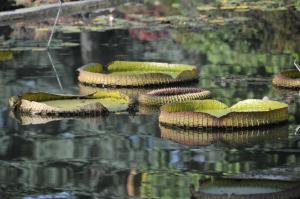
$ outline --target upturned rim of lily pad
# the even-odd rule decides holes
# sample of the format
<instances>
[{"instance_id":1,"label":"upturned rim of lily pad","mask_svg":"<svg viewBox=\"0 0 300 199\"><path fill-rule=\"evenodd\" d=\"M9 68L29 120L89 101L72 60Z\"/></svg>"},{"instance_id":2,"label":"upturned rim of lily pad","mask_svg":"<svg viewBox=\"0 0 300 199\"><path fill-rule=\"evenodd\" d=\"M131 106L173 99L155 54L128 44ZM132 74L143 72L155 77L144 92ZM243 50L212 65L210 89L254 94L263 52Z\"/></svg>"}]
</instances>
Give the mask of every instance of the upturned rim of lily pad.
<instances>
[{"instance_id":1,"label":"upturned rim of lily pad","mask_svg":"<svg viewBox=\"0 0 300 199\"><path fill-rule=\"evenodd\" d=\"M288 105L277 101L254 99L249 99L241 101L230 107L220 101L209 99L204 100L195 100L186 102L166 104L160 108L161 112L159 118L160 123L177 126L194 128L211 127L230 127L243 128L254 127L273 124L283 122L288 120Z\"/></svg>"},{"instance_id":2,"label":"upturned rim of lily pad","mask_svg":"<svg viewBox=\"0 0 300 199\"><path fill-rule=\"evenodd\" d=\"M128 105L119 111L127 111L129 102L129 97L117 91L103 92L98 91L87 95L76 95L58 94L43 92L28 92L18 96L14 96L10 97L9 102L10 107L15 111L22 113L33 115L53 116L60 117L72 116L103 115L107 115L109 111L108 107L99 101L99 100L109 98L119 100L123 103ZM58 100L60 101L67 100L82 100L82 102L86 102L86 100L96 100L89 103L83 103L80 105L73 107L59 107L48 103L46 102L56 101Z\"/></svg>"},{"instance_id":3,"label":"upturned rim of lily pad","mask_svg":"<svg viewBox=\"0 0 300 199\"><path fill-rule=\"evenodd\" d=\"M207 180L201 183L200 181L200 187L198 191L195 191L191 194L196 198L207 199L211 198L228 199L226 198L239 199L245 199L250 197L254 199L257 198L271 199L275 198L286 199L296 198L300 196L300 182L280 181L274 180L240 179L235 179L216 177L218 178L212 178L211 180ZM214 191L207 191L211 188L219 188L229 188L232 192L232 189L236 190L240 187L249 187L253 188L256 187L261 188L274 189L273 191L269 190L264 192L258 193L227 193L221 192L223 193L217 193Z\"/></svg>"},{"instance_id":4,"label":"upturned rim of lily pad","mask_svg":"<svg viewBox=\"0 0 300 199\"><path fill-rule=\"evenodd\" d=\"M288 88L293 89L300 89L300 71L299 71L296 69L289 69L291 70L286 70L282 71L274 76L272 80L272 83L277 86L280 87Z\"/></svg>"},{"instance_id":5,"label":"upturned rim of lily pad","mask_svg":"<svg viewBox=\"0 0 300 199\"><path fill-rule=\"evenodd\" d=\"M222 143L223 144L234 147L238 147L251 146L255 144L262 143L266 141L269 141L281 139L287 139L289 134L288 131L288 125L284 125L286 124L270 127L265 128L245 129L230 129L232 128L224 129L211 129L207 128L197 129L184 129L177 127L159 124L161 134L161 138L170 140L177 143L190 146L208 146L212 144Z\"/></svg>"},{"instance_id":6,"label":"upturned rim of lily pad","mask_svg":"<svg viewBox=\"0 0 300 199\"><path fill-rule=\"evenodd\" d=\"M172 103L177 102L181 102L199 99L205 99L210 97L211 96L211 92L205 89L194 87L172 87L174 88L170 88L156 89L151 91L144 94L139 95L139 103L144 105L155 106L160 106L164 104Z\"/></svg>"},{"instance_id":7,"label":"upturned rim of lily pad","mask_svg":"<svg viewBox=\"0 0 300 199\"><path fill-rule=\"evenodd\" d=\"M198 79L198 74L196 66L181 64L175 64L152 62L124 61L114 61L108 65L106 70L101 64L97 63L91 63L83 66L78 69L79 74L78 78L79 82L86 84L99 85L109 86L116 87L142 87L173 84L184 82L195 81Z\"/></svg>"}]
</instances>

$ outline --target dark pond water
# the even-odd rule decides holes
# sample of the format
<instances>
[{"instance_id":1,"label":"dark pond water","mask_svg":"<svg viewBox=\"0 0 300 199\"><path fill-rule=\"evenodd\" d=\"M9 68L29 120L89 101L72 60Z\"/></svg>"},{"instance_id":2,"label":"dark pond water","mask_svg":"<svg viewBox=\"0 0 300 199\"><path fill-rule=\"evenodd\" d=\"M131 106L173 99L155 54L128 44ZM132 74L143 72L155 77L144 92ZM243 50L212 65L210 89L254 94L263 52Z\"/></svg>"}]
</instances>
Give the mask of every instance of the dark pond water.
<instances>
[{"instance_id":1,"label":"dark pond water","mask_svg":"<svg viewBox=\"0 0 300 199\"><path fill-rule=\"evenodd\" d=\"M296 18L297 12L279 11L275 12L250 13L248 21L238 24L229 24L216 27L198 28L147 28L117 29L98 32L86 31L79 33L59 33L55 36L65 41L78 42L79 46L49 51L57 74L51 65L47 51L15 51L9 56L0 60L0 94L1 111L0 119L0 193L3 198L75 198L190 198L189 184L197 186L199 178L204 174L227 175L281 166L293 166L300 163L300 146L297 126L300 122L300 107L298 91L280 90L272 86L271 81L273 75L279 71L288 68L293 68L293 60L300 57L300 27ZM234 132L231 139L222 139L206 146L200 146L204 139L200 132L194 131L185 134L177 130L169 130L159 126L157 114L147 114L146 110L141 109L141 113L131 115L125 114L112 114L104 118L67 119L52 121L46 121L39 118L23 118L16 120L11 114L8 107L8 97L28 91L40 91L73 93L86 92L86 88L78 85L76 69L86 63L95 62L106 64L114 60L141 60L193 64L199 68L200 78L196 86L210 89L216 98L230 105L242 99L267 97L289 103L290 118L289 123L278 127ZM12 28L2 27L0 33L5 40L17 37Z\"/></svg>"}]
</instances>

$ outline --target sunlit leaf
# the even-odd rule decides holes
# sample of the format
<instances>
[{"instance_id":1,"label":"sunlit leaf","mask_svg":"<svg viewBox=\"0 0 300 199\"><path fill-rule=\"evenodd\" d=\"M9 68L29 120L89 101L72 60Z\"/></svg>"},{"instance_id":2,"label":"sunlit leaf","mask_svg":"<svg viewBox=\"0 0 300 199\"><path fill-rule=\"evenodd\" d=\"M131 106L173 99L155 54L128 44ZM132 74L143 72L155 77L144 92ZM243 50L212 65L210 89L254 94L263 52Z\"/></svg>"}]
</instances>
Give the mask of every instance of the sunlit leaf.
<instances>
[{"instance_id":1,"label":"sunlit leaf","mask_svg":"<svg viewBox=\"0 0 300 199\"><path fill-rule=\"evenodd\" d=\"M158 63L154 62L145 62L123 61L116 61L109 64L108 69L108 73L105 73L102 65L98 64L89 64L82 67L78 69L79 73L79 81L83 83L94 84L106 85L111 86L141 86L152 85L167 84L188 81L196 80L198 76L197 71L195 66L179 64Z\"/></svg>"},{"instance_id":2,"label":"sunlit leaf","mask_svg":"<svg viewBox=\"0 0 300 199\"><path fill-rule=\"evenodd\" d=\"M196 100L187 102L167 104L161 107L160 122L167 124L174 125L192 127L249 127L258 126L282 122L288 120L288 115L287 104L275 101L267 100L247 99L236 104L230 107L216 100Z\"/></svg>"},{"instance_id":3,"label":"sunlit leaf","mask_svg":"<svg viewBox=\"0 0 300 199\"><path fill-rule=\"evenodd\" d=\"M129 99L128 97L116 91L99 91L92 94L79 96L73 95L62 95L41 92L35 93L25 93L21 96L14 96L10 98L10 105L12 108L21 112L24 112L32 114L53 115L57 114L62 115L68 114L77 115L83 113L88 115L91 114L104 113L108 111L114 112L119 111L125 111L128 109Z\"/></svg>"}]
</instances>

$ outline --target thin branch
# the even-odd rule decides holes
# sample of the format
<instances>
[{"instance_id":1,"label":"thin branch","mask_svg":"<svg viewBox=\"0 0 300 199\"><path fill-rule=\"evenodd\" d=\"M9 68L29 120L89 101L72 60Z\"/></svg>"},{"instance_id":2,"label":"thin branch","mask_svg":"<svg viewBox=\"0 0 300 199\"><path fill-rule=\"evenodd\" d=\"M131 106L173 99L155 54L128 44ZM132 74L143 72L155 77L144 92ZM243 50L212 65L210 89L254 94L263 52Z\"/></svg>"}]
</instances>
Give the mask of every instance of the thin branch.
<instances>
[{"instance_id":1,"label":"thin branch","mask_svg":"<svg viewBox=\"0 0 300 199\"><path fill-rule=\"evenodd\" d=\"M299 66L296 62L296 60L294 60L294 64L295 66L298 70L300 73L300 64Z\"/></svg>"},{"instance_id":2,"label":"thin branch","mask_svg":"<svg viewBox=\"0 0 300 199\"><path fill-rule=\"evenodd\" d=\"M300 134L300 125L298 125L295 130L295 135L296 135Z\"/></svg>"},{"instance_id":3,"label":"thin branch","mask_svg":"<svg viewBox=\"0 0 300 199\"><path fill-rule=\"evenodd\" d=\"M62 8L62 4L61 0L59 0L60 6L56 16L55 22L52 28L51 34L48 41L47 48L49 48L51 44L52 39L55 32L55 29L60 15Z\"/></svg>"},{"instance_id":4,"label":"thin branch","mask_svg":"<svg viewBox=\"0 0 300 199\"><path fill-rule=\"evenodd\" d=\"M56 76L57 81L62 92L64 93L64 90L61 83L58 73L53 62L53 60L51 55L49 51L47 53L51 64Z\"/></svg>"}]
</instances>

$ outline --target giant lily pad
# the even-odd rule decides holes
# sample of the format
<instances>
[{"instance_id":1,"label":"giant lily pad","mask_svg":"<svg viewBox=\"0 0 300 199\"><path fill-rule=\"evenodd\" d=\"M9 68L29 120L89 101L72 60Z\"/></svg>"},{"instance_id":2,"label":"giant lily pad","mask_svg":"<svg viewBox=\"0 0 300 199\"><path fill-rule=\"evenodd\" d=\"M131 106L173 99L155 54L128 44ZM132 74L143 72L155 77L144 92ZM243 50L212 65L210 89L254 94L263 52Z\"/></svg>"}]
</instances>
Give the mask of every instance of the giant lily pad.
<instances>
[{"instance_id":1,"label":"giant lily pad","mask_svg":"<svg viewBox=\"0 0 300 199\"><path fill-rule=\"evenodd\" d=\"M238 146L249 146L265 142L266 141L275 141L281 139L287 139L289 134L287 125L282 125L274 127L269 128L257 129L219 129L215 130L209 129L204 128L195 130L191 129L186 129L170 127L164 125L160 125L161 137L165 139L171 140L180 144L192 146L205 146L216 143L220 143L235 147Z\"/></svg>"},{"instance_id":2,"label":"giant lily pad","mask_svg":"<svg viewBox=\"0 0 300 199\"><path fill-rule=\"evenodd\" d=\"M79 84L79 90L80 94L84 95L95 92L99 91L103 92L104 91L117 91L123 94L128 96L132 102L132 103L136 102L137 99L139 95L140 94L148 92L153 89L145 88L107 88L97 87L81 84Z\"/></svg>"},{"instance_id":3,"label":"giant lily pad","mask_svg":"<svg viewBox=\"0 0 300 199\"><path fill-rule=\"evenodd\" d=\"M218 178L213 178L209 181L202 182L198 191L193 193L194 198L205 199L211 198L226 199L230 198L231 199L244 199L249 198L258 199L265 198L263 199L274 198L286 199L297 198L300 196L300 184L296 182L275 181L271 180L241 180Z\"/></svg>"},{"instance_id":4,"label":"giant lily pad","mask_svg":"<svg viewBox=\"0 0 300 199\"><path fill-rule=\"evenodd\" d=\"M210 91L204 89L198 88L193 88L184 87L180 88L174 88L156 89L144 94L139 95L139 102L142 104L153 106L158 106L169 103L177 102L181 102L199 99L204 99L210 97Z\"/></svg>"},{"instance_id":5,"label":"giant lily pad","mask_svg":"<svg viewBox=\"0 0 300 199\"><path fill-rule=\"evenodd\" d=\"M29 92L24 94L20 96L14 96L10 98L10 106L14 109L24 113L34 114L41 115L53 115L57 116L76 115L93 115L104 114L109 111L113 112L120 111L124 111L128 109L128 105L129 99L128 97L118 92L99 92L87 95L65 95L55 94L40 92L33 93Z\"/></svg>"},{"instance_id":6,"label":"giant lily pad","mask_svg":"<svg viewBox=\"0 0 300 199\"><path fill-rule=\"evenodd\" d=\"M296 89L299 88L300 88L300 72L296 69L292 70L289 70L283 71L278 74L275 75L272 81L273 84L279 87L292 88Z\"/></svg>"},{"instance_id":7,"label":"giant lily pad","mask_svg":"<svg viewBox=\"0 0 300 199\"><path fill-rule=\"evenodd\" d=\"M246 99L248 100L241 101L230 107L216 100L196 100L187 102L167 104L161 107L161 113L159 119L160 122L165 124L186 127L193 127L191 128L203 127L254 127L282 122L288 120L288 105L277 101L253 99Z\"/></svg>"},{"instance_id":8,"label":"giant lily pad","mask_svg":"<svg viewBox=\"0 0 300 199\"><path fill-rule=\"evenodd\" d=\"M198 77L197 71L195 66L176 64L161 63L151 62L143 62L121 61L115 61L110 64L107 68L106 72L101 64L89 64L82 67L78 69L79 73L79 77L78 78L81 83L100 85L112 86L129 87L136 87L156 85L161 85L196 80Z\"/></svg>"}]
</instances>

